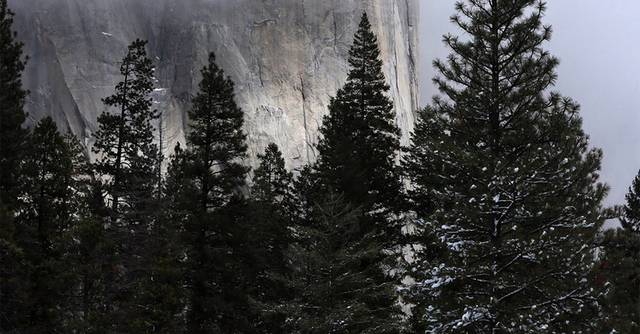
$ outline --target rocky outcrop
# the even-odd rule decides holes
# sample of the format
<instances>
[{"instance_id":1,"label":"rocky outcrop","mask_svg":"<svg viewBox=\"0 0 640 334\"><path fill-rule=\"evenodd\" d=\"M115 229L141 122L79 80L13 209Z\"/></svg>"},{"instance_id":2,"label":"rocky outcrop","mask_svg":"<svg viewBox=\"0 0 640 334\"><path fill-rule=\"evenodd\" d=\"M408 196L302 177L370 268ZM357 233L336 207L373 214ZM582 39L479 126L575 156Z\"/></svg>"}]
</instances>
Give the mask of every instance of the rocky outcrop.
<instances>
[{"instance_id":1,"label":"rocky outcrop","mask_svg":"<svg viewBox=\"0 0 640 334\"><path fill-rule=\"evenodd\" d=\"M15 26L30 58L23 82L31 92L27 106L31 121L50 114L60 125L74 133L90 145L92 133L97 129L96 118L105 108L100 100L113 92L115 83L120 80L118 63L130 42L136 38L149 39L149 51L156 64L157 89L154 93L156 108L161 111L166 150L183 139L188 126L186 111L200 79L199 71L211 50L216 53L219 63L236 83L237 100L246 113L245 129L248 135L251 161L270 142L276 142L286 155L289 166L294 168L315 157L314 145L317 139L317 131L330 99L346 78L348 50L362 11L367 11L376 30L385 64L384 69L395 105L398 126L402 129L405 142L413 123L413 114L419 100L416 64L418 0L48 0L9 0L10 7L17 13Z\"/></svg>"}]
</instances>

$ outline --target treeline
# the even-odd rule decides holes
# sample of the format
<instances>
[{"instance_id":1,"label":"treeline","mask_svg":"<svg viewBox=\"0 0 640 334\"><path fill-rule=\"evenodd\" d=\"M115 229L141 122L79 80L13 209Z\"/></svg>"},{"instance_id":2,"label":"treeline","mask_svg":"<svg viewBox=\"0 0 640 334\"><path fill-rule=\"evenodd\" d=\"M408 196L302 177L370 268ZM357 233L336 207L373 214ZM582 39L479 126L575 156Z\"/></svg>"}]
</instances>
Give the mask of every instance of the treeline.
<instances>
[{"instance_id":1,"label":"treeline","mask_svg":"<svg viewBox=\"0 0 640 334\"><path fill-rule=\"evenodd\" d=\"M23 126L25 93L20 78L25 65L21 44L11 29L12 17L5 0L0 0L0 333L635 333L640 325L640 176L635 180L621 212L623 229L599 233L605 218L615 215L601 205L608 189L598 181L602 152L589 148L575 101L552 92L558 60L542 48L552 31L541 23L545 6L538 0L485 0L460 2L452 19L466 36L444 36L452 55L435 63L440 96L420 112L409 147L402 147L378 45L367 16L363 15L349 54L349 73L345 84L332 99L319 133L318 160L294 174L285 168L285 161L276 144L268 145L248 183L249 167L243 164L247 150L242 111L234 100L234 84L210 55L189 114L190 126L185 145L175 147L165 174L160 168L165 160L153 138L158 112L152 108L153 68L144 40L131 43L120 67L122 79L104 103L112 112L101 114L93 148L86 148L74 136L62 134L48 117L28 129ZM94 152L95 161L88 160L88 149Z\"/></svg>"}]
</instances>

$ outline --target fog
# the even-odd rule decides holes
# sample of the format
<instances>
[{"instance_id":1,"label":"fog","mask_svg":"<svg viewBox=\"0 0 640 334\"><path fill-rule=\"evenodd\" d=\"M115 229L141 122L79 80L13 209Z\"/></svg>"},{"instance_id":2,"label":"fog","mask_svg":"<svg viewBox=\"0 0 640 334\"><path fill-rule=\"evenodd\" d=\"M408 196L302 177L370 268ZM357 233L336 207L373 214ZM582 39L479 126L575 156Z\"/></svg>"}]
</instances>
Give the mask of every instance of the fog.
<instances>
[{"instance_id":1,"label":"fog","mask_svg":"<svg viewBox=\"0 0 640 334\"><path fill-rule=\"evenodd\" d=\"M612 187L606 204L621 204L630 183L640 168L640 130L640 22L637 17L640 12L640 1L634 0L554 0L549 2L545 23L552 25L554 33L547 47L560 61L556 91L577 101L581 106L585 132L590 135L592 146L602 148L604 152L602 179ZM421 0L421 32L420 36L421 50L421 98L423 106L437 93L431 81L434 71L431 64L434 59L446 57L448 53L442 42L442 34L455 31L449 20L454 8L455 0Z\"/></svg>"}]
</instances>

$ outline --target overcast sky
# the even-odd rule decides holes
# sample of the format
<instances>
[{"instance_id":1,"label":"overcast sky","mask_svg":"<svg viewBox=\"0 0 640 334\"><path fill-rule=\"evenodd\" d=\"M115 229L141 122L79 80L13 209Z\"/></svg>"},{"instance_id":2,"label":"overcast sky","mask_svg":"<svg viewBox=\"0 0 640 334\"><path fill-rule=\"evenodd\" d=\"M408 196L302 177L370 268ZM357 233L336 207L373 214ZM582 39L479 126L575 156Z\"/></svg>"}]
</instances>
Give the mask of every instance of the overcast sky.
<instances>
[{"instance_id":1,"label":"overcast sky","mask_svg":"<svg viewBox=\"0 0 640 334\"><path fill-rule=\"evenodd\" d=\"M640 21L637 16L640 11L640 0L548 0L548 8L545 23L553 26L554 33L548 48L560 61L556 91L575 100L581 105L585 131L590 135L592 146L604 149L603 180L610 185L611 189L607 204L622 204L629 184L640 168ZM434 58L444 58L449 52L442 44L442 34L454 31L448 17L453 13L454 0L421 0L421 56L422 104L427 103L436 92L431 82L434 72L431 64Z\"/></svg>"}]
</instances>

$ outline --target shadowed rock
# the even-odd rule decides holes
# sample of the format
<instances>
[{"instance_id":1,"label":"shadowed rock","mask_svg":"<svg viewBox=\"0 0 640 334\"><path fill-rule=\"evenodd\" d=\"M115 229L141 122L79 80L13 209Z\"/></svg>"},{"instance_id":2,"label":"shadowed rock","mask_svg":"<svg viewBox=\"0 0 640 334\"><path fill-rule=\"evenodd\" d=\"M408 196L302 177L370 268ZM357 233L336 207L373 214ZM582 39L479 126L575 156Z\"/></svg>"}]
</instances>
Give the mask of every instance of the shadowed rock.
<instances>
[{"instance_id":1,"label":"shadowed rock","mask_svg":"<svg viewBox=\"0 0 640 334\"><path fill-rule=\"evenodd\" d=\"M200 71L210 51L215 52L220 65L236 84L237 101L245 111L245 129L248 135L251 164L270 141L279 144L291 168L314 159L317 131L330 99L346 79L348 51L362 11L366 10L377 33L385 65L384 70L396 108L398 122L406 142L413 123L413 112L418 104L417 41L418 0L105 0L9 0L9 5L17 14L15 27L30 59L24 78L25 85L31 92L27 106L31 122L50 114L60 126L73 132L90 146L92 132L96 130L96 118L105 108L100 100L113 92L115 83L120 80L118 68L127 46L135 38L147 39L156 67L157 88L154 97L157 109L163 111L164 148L167 155L177 141L183 141L188 124L186 111L200 79Z\"/></svg>"}]
</instances>

